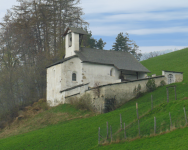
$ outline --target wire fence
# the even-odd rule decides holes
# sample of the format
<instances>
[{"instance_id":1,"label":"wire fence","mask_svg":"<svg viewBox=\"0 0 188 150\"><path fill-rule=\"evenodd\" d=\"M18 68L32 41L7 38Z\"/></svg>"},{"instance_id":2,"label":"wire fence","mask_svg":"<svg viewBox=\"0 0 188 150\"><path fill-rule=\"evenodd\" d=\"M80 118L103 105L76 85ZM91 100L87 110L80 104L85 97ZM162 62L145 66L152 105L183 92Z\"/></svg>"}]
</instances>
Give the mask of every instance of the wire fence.
<instances>
[{"instance_id":1,"label":"wire fence","mask_svg":"<svg viewBox=\"0 0 188 150\"><path fill-rule=\"evenodd\" d=\"M119 122L106 122L106 128L101 128L98 132L98 143L100 144L105 142L109 142L116 141L124 139L132 139L138 137L147 136L151 136L167 132L176 128L179 128L187 125L186 107L183 101L180 104L175 102L181 100L188 99L184 96L188 94L188 92L185 90L182 95L177 89L177 86L170 86L166 87L162 87L158 90L152 93L148 97L148 94L139 99L138 104L135 99L131 103L136 103L135 108L135 118L131 121L126 121L129 115L128 112L119 114ZM131 109L130 113L134 113ZM173 102L174 103L168 103Z\"/></svg>"}]
</instances>

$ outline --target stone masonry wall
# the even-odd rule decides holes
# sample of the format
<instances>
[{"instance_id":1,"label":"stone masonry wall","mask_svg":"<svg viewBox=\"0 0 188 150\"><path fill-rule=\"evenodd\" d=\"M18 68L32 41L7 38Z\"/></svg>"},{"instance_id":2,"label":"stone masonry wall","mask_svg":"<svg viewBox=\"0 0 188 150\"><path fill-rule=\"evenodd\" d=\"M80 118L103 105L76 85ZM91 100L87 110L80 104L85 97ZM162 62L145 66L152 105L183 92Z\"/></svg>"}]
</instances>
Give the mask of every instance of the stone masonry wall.
<instances>
[{"instance_id":1,"label":"stone masonry wall","mask_svg":"<svg viewBox=\"0 0 188 150\"><path fill-rule=\"evenodd\" d=\"M102 86L98 87L98 89L92 89L88 90L84 93L75 95L76 96L71 96L66 98L65 103L69 103L69 100L74 97L78 98L84 95L85 94L89 94L91 98L91 102L96 111L101 112L99 111L104 112L105 106L105 99L111 99L115 97L116 100L118 104L127 102L128 101L134 98L135 96L133 93L134 88L138 86L140 83L141 87L141 92L146 92L146 83L147 83L149 79L153 79L151 78L144 78L146 79L141 79L128 82L117 83L113 84L109 84ZM154 81L155 79L155 84L160 87L160 83L163 79L167 84L167 78L164 76L153 77Z\"/></svg>"}]
</instances>

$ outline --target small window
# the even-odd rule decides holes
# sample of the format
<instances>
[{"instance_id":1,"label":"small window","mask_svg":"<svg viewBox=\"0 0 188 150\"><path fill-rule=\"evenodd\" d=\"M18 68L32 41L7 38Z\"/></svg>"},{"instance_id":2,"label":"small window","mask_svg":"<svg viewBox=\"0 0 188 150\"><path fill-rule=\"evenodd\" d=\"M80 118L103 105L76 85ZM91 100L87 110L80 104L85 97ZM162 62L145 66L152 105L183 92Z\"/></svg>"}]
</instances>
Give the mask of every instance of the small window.
<instances>
[{"instance_id":1,"label":"small window","mask_svg":"<svg viewBox=\"0 0 188 150\"><path fill-rule=\"evenodd\" d=\"M70 32L68 36L69 39L68 44L69 42L69 47L73 46L72 45L72 33Z\"/></svg>"},{"instance_id":2,"label":"small window","mask_svg":"<svg viewBox=\"0 0 188 150\"><path fill-rule=\"evenodd\" d=\"M72 76L72 81L76 81L76 73L73 73Z\"/></svg>"},{"instance_id":3,"label":"small window","mask_svg":"<svg viewBox=\"0 0 188 150\"><path fill-rule=\"evenodd\" d=\"M113 67L110 71L110 76L113 76Z\"/></svg>"}]
</instances>

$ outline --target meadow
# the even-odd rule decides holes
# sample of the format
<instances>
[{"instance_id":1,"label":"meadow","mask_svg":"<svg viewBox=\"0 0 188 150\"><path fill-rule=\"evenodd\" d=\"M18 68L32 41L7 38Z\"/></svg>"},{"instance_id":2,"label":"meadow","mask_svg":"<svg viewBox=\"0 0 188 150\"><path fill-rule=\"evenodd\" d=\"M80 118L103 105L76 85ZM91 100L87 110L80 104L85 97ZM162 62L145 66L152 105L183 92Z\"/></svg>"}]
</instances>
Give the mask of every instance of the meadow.
<instances>
[{"instance_id":1,"label":"meadow","mask_svg":"<svg viewBox=\"0 0 188 150\"><path fill-rule=\"evenodd\" d=\"M0 149L6 150L35 149L81 149L79 150L88 149L167 149L185 149L186 142L188 137L188 129L185 125L185 121L183 107L185 107L188 113L188 69L188 49L184 49L146 60L141 63L151 71L149 75L153 74L162 75L162 70L166 70L183 72L184 78L183 82L171 84L176 86L177 100L175 100L174 90L171 87L170 92L169 103L167 103L166 94L166 86L160 87L153 92L147 93L137 99L133 99L114 111L103 114L96 114L91 112L75 109L74 107L67 104L58 106L42 112L33 117L18 121L15 129L14 125L10 126L10 129L2 130L0 134ZM111 143L110 139L106 139L106 122L112 126L113 142ZM127 138L125 141L123 131L120 131L120 115L121 114L123 124L125 121ZM136 103L138 103L138 110L140 118L140 136L138 136L138 127L136 109ZM154 117L156 117L157 127L157 131L156 135L153 135ZM101 144L98 146L98 130L99 126L101 130ZM169 112L171 112L172 126L170 131L170 127ZM151 94L153 97L153 110L151 110ZM4 134L10 130L9 134ZM54 121L57 115L58 119ZM44 121L40 122L41 118Z\"/></svg>"}]
</instances>

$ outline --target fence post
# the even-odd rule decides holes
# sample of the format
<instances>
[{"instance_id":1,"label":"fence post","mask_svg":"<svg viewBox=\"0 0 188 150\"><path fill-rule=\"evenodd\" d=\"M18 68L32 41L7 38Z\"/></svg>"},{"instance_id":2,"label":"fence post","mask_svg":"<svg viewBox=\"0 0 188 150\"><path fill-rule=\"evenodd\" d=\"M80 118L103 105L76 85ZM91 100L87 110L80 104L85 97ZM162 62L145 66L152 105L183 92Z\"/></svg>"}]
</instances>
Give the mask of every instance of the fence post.
<instances>
[{"instance_id":1,"label":"fence post","mask_svg":"<svg viewBox=\"0 0 188 150\"><path fill-rule=\"evenodd\" d=\"M136 103L136 106L137 118L139 120L138 107L138 103Z\"/></svg>"},{"instance_id":2,"label":"fence post","mask_svg":"<svg viewBox=\"0 0 188 150\"><path fill-rule=\"evenodd\" d=\"M102 112L102 107L100 103L100 115Z\"/></svg>"},{"instance_id":3,"label":"fence post","mask_svg":"<svg viewBox=\"0 0 188 150\"><path fill-rule=\"evenodd\" d=\"M120 127L122 131L122 118L120 113Z\"/></svg>"},{"instance_id":4,"label":"fence post","mask_svg":"<svg viewBox=\"0 0 188 150\"><path fill-rule=\"evenodd\" d=\"M112 128L110 124L110 129L111 141L112 143Z\"/></svg>"},{"instance_id":5,"label":"fence post","mask_svg":"<svg viewBox=\"0 0 188 150\"><path fill-rule=\"evenodd\" d=\"M156 117L154 117L154 136L156 133Z\"/></svg>"},{"instance_id":6,"label":"fence post","mask_svg":"<svg viewBox=\"0 0 188 150\"><path fill-rule=\"evenodd\" d=\"M166 87L167 93L167 104L169 101L169 94L168 87Z\"/></svg>"},{"instance_id":7,"label":"fence post","mask_svg":"<svg viewBox=\"0 0 188 150\"><path fill-rule=\"evenodd\" d=\"M98 135L98 144L100 144L100 128L99 126Z\"/></svg>"},{"instance_id":8,"label":"fence post","mask_svg":"<svg viewBox=\"0 0 188 150\"><path fill-rule=\"evenodd\" d=\"M126 134L125 123L124 124L124 136L126 140Z\"/></svg>"},{"instance_id":9,"label":"fence post","mask_svg":"<svg viewBox=\"0 0 188 150\"><path fill-rule=\"evenodd\" d=\"M185 121L187 126L187 119L186 114L185 107L182 109L184 109Z\"/></svg>"},{"instance_id":10,"label":"fence post","mask_svg":"<svg viewBox=\"0 0 188 150\"><path fill-rule=\"evenodd\" d=\"M170 130L172 126L171 115L169 111L170 123Z\"/></svg>"},{"instance_id":11,"label":"fence post","mask_svg":"<svg viewBox=\"0 0 188 150\"><path fill-rule=\"evenodd\" d=\"M138 122L138 131L140 137L140 131L139 120L138 107L138 103L136 103L136 109Z\"/></svg>"},{"instance_id":12,"label":"fence post","mask_svg":"<svg viewBox=\"0 0 188 150\"><path fill-rule=\"evenodd\" d=\"M107 123L107 140L108 138L108 121Z\"/></svg>"},{"instance_id":13,"label":"fence post","mask_svg":"<svg viewBox=\"0 0 188 150\"><path fill-rule=\"evenodd\" d=\"M151 110L153 110L153 96L151 94Z\"/></svg>"},{"instance_id":14,"label":"fence post","mask_svg":"<svg viewBox=\"0 0 188 150\"><path fill-rule=\"evenodd\" d=\"M176 87L177 86L174 86L175 96L175 100L177 100Z\"/></svg>"}]
</instances>

